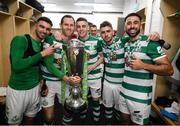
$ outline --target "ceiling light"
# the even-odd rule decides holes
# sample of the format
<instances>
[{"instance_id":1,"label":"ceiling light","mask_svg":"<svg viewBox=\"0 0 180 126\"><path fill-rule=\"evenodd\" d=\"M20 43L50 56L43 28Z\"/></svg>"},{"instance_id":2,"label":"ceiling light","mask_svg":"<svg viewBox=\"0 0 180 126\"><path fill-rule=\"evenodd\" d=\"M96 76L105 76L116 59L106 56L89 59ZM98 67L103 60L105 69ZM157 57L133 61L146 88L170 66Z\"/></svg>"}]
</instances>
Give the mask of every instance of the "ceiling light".
<instances>
[{"instance_id":1,"label":"ceiling light","mask_svg":"<svg viewBox=\"0 0 180 126\"><path fill-rule=\"evenodd\" d=\"M42 5L46 8L51 8L56 7L56 4L54 3L42 3Z\"/></svg>"},{"instance_id":2,"label":"ceiling light","mask_svg":"<svg viewBox=\"0 0 180 126\"><path fill-rule=\"evenodd\" d=\"M79 6L107 6L105 7L109 6L112 6L112 4L110 3L74 3L74 5Z\"/></svg>"}]
</instances>

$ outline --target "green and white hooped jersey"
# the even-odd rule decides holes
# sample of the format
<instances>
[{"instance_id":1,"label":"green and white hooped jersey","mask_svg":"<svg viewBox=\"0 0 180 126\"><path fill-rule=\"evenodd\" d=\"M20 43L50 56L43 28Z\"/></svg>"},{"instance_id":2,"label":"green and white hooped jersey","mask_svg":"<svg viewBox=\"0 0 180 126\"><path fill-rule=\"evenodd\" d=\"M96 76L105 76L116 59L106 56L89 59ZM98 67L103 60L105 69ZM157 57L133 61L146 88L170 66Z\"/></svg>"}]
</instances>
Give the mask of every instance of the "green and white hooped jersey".
<instances>
[{"instance_id":1,"label":"green and white hooped jersey","mask_svg":"<svg viewBox=\"0 0 180 126\"><path fill-rule=\"evenodd\" d=\"M43 43L43 47L44 49L49 47L49 46L53 44L58 43L58 47L59 45L60 47L56 49L53 55L54 59L53 57L53 64L57 69L61 69L59 62L61 61L62 63L62 46L63 44L59 42L57 42L53 36L50 36L46 38ZM51 81L59 81L60 79L52 74L53 73L50 73L44 63L41 65L41 67L42 75L44 79Z\"/></svg>"},{"instance_id":2,"label":"green and white hooped jersey","mask_svg":"<svg viewBox=\"0 0 180 126\"><path fill-rule=\"evenodd\" d=\"M141 70L135 70L131 69L128 65L125 65L125 70L122 87L122 93L121 93L125 98L139 103L146 104L151 104L152 93L153 77L153 73L150 72L143 69ZM132 56L133 58L132 54L138 57L145 63L150 64L154 64L156 60L166 56L159 43L151 41L152 42L148 42L146 37L141 36L138 40L134 42L130 41L125 44L125 62L131 60Z\"/></svg>"},{"instance_id":3,"label":"green and white hooped jersey","mask_svg":"<svg viewBox=\"0 0 180 126\"><path fill-rule=\"evenodd\" d=\"M103 52L102 51L101 40L100 42L97 38L90 36L89 37L85 42L84 40L85 46L85 48L84 46L86 52L88 53L88 65L92 65L92 64L96 63L99 57L99 53ZM89 73L88 74L88 80L93 80L101 78L102 72L101 74L101 69L100 65L98 66L94 69L94 70Z\"/></svg>"},{"instance_id":4,"label":"green and white hooped jersey","mask_svg":"<svg viewBox=\"0 0 180 126\"><path fill-rule=\"evenodd\" d=\"M106 45L106 44L103 40L103 51L105 63L105 74L104 79L108 81L109 83L116 84L122 84L123 77L124 73L124 42L122 42L120 38L116 37L113 39L113 43L110 45ZM111 53L114 53L116 56L116 60L112 60L111 57Z\"/></svg>"}]
</instances>

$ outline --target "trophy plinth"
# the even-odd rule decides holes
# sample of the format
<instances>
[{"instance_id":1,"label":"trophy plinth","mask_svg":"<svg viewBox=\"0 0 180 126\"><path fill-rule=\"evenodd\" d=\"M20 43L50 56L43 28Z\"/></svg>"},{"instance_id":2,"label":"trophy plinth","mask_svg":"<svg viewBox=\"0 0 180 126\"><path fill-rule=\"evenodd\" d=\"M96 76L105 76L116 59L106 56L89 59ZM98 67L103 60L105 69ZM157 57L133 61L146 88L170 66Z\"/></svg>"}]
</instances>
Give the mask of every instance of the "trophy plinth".
<instances>
[{"instance_id":1,"label":"trophy plinth","mask_svg":"<svg viewBox=\"0 0 180 126\"><path fill-rule=\"evenodd\" d=\"M78 86L74 86L71 91L71 95L65 100L65 110L69 113L78 113L86 109L87 106L85 101L80 97L79 93L80 91L79 92L79 88Z\"/></svg>"},{"instance_id":2,"label":"trophy plinth","mask_svg":"<svg viewBox=\"0 0 180 126\"><path fill-rule=\"evenodd\" d=\"M70 75L73 76L80 76L82 79L83 69L83 56L85 52L84 49L84 43L80 41L77 39L71 39L67 44L65 48L64 49L66 53L68 62L70 66ZM72 86L69 97L65 99L65 103L64 106L65 110L69 113L78 113L82 111L87 108L86 102L82 99L80 94L80 90L79 86L75 85L77 86Z\"/></svg>"}]
</instances>

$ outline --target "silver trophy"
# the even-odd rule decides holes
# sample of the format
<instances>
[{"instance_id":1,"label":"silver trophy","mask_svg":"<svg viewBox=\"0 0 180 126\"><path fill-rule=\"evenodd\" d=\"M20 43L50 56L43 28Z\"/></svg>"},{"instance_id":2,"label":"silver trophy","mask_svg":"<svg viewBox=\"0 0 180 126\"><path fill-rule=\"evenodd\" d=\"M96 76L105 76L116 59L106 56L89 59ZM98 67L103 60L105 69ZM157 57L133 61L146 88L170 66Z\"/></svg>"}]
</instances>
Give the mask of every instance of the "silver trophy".
<instances>
[{"instance_id":1,"label":"silver trophy","mask_svg":"<svg viewBox=\"0 0 180 126\"><path fill-rule=\"evenodd\" d=\"M64 50L65 50L70 67L70 76L78 76L82 77L83 71L83 56L85 52L84 49L84 43L80 41L77 39L70 39L72 40L68 41L67 45L64 46ZM86 103L81 97L80 94L80 89L78 85L73 85L75 86L71 86L70 95L69 97L65 99L65 103L64 106L66 111L70 113L77 113L82 111L87 108Z\"/></svg>"}]
</instances>

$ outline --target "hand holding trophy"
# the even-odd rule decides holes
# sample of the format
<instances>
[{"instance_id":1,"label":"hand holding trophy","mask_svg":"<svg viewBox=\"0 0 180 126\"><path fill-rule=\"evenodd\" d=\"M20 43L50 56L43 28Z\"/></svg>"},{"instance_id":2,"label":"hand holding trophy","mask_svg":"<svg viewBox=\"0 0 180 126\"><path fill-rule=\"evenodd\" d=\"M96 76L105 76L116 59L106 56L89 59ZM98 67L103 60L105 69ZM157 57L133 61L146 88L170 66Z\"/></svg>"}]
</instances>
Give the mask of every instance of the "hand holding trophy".
<instances>
[{"instance_id":1,"label":"hand holding trophy","mask_svg":"<svg viewBox=\"0 0 180 126\"><path fill-rule=\"evenodd\" d=\"M72 87L70 91L70 95L69 97L65 99L65 105L64 103L65 110L69 113L79 113L86 109L87 105L86 106L86 101L85 101L81 98L80 89L80 84L83 72L83 56L85 52L84 49L84 43L75 38L74 38L69 41L68 41L67 45L64 46L64 50L65 50L67 58L70 68L70 73L69 82Z\"/></svg>"}]
</instances>

